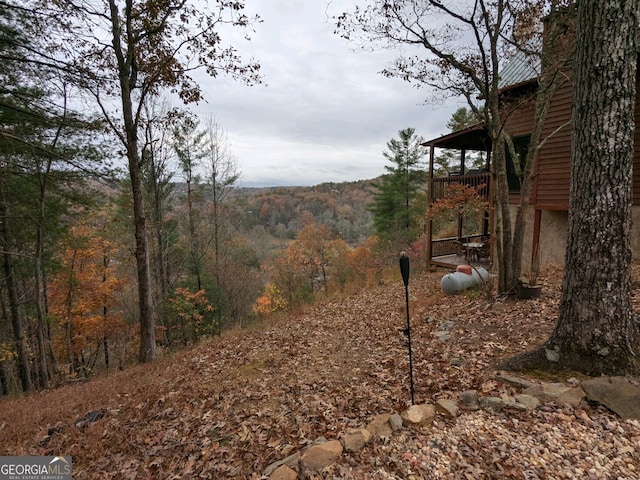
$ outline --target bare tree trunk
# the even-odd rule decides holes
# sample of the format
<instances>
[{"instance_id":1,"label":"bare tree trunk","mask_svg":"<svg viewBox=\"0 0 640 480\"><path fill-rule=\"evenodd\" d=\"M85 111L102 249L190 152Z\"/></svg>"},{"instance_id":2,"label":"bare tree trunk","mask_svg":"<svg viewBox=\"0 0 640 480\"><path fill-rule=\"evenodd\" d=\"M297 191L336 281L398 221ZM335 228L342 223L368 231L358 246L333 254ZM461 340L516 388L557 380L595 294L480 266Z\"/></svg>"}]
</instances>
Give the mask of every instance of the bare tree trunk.
<instances>
[{"instance_id":1,"label":"bare tree trunk","mask_svg":"<svg viewBox=\"0 0 640 480\"><path fill-rule=\"evenodd\" d=\"M110 360L109 345L107 336L105 335L102 340L104 351L104 355L105 369L109 372Z\"/></svg>"},{"instance_id":2,"label":"bare tree trunk","mask_svg":"<svg viewBox=\"0 0 640 480\"><path fill-rule=\"evenodd\" d=\"M194 210L193 204L192 177L191 167L189 166L187 185L187 196L188 218L189 225L190 245L191 250L190 254L192 261L197 283L197 290L202 289L202 277L200 261L201 257L197 232L196 230Z\"/></svg>"},{"instance_id":3,"label":"bare tree trunk","mask_svg":"<svg viewBox=\"0 0 640 480\"><path fill-rule=\"evenodd\" d=\"M35 269L35 283L36 299L35 304L38 329L37 335L40 367L40 384L42 388L47 388L49 380L49 375L47 357L48 351L46 343L46 334L45 330L46 324L44 308L45 302L45 293L44 270L42 259L44 254L43 239L43 234L45 214L45 201L47 182L51 167L51 159L49 158L46 163L45 171L40 171L39 192L38 204L39 202L38 218L36 236Z\"/></svg>"},{"instance_id":4,"label":"bare tree trunk","mask_svg":"<svg viewBox=\"0 0 640 480\"><path fill-rule=\"evenodd\" d=\"M168 264L166 256L166 245L163 228L164 222L164 211L163 202L166 197L166 192L168 181L166 175L162 176L166 169L166 159L162 152L165 142L164 134L160 134L160 138L154 138L154 128L157 122L161 130L164 124L160 121L154 111L155 104L145 104L145 111L147 116L145 128L145 145L142 151L142 162L148 169L148 176L146 185L152 208L150 227L150 238L153 239L150 244L150 255L153 260L153 275L154 285L153 294L156 307L157 321L160 325L165 326L162 306L167 295L169 286L168 273ZM163 334L165 342L170 342L166 327Z\"/></svg>"},{"instance_id":5,"label":"bare tree trunk","mask_svg":"<svg viewBox=\"0 0 640 480\"><path fill-rule=\"evenodd\" d=\"M512 268L513 256L513 241L511 216L509 200L509 190L507 176L505 143L503 134L499 134L496 141L493 142L493 154L494 176L496 188L494 190L496 197L496 207L497 219L496 223L497 253L496 258L498 265L498 291L501 293L508 293L515 285Z\"/></svg>"},{"instance_id":6,"label":"bare tree trunk","mask_svg":"<svg viewBox=\"0 0 640 480\"><path fill-rule=\"evenodd\" d=\"M73 278L75 265L76 251L74 251L71 263L71 270L69 274L67 302L67 319L65 331L65 337L68 359L70 366L70 372L77 372L77 367L75 364L75 359L73 354L72 341L72 315L73 293Z\"/></svg>"},{"instance_id":7,"label":"bare tree trunk","mask_svg":"<svg viewBox=\"0 0 640 480\"><path fill-rule=\"evenodd\" d=\"M4 361L0 362L0 395L9 395L8 378L6 368L6 363L7 362Z\"/></svg>"},{"instance_id":8,"label":"bare tree trunk","mask_svg":"<svg viewBox=\"0 0 640 480\"><path fill-rule=\"evenodd\" d=\"M155 325L153 310L149 258L144 207L142 175L138 148L137 129L138 124L135 120L132 96L132 89L136 87L137 75L137 68L135 64L132 25L126 25L126 32L128 36L128 48L125 53L122 47L121 35L123 26L120 24L118 7L115 0L109 0L112 31L112 42L118 64L118 68L124 126L124 137L131 183L135 239L136 246L135 255L137 268L140 333L140 346L138 359L140 363L152 362L156 357L155 334ZM129 23L132 5L128 0L126 18Z\"/></svg>"},{"instance_id":9,"label":"bare tree trunk","mask_svg":"<svg viewBox=\"0 0 640 480\"><path fill-rule=\"evenodd\" d=\"M562 73L573 54L573 50L566 47L562 41L562 37L567 35L567 17L573 16L574 9L563 9L558 12L558 6L554 4L551 12L547 18L545 33L545 46L541 55L541 72L538 82L538 90L536 96L534 119L534 126L530 139L521 187L519 203L514 226L514 247L512 268L516 278L521 273L526 224L526 215L530 206L530 202L538 166L538 152L542 145L555 132L551 132L546 138L542 138L543 129L549 108L553 99L559 88L567 82L567 77ZM533 251L533 256L539 255L539 251ZM536 249L537 245L532 246Z\"/></svg>"},{"instance_id":10,"label":"bare tree trunk","mask_svg":"<svg viewBox=\"0 0 640 480\"><path fill-rule=\"evenodd\" d=\"M138 163L137 144L135 126L130 130L128 126L127 132L129 139L128 153L130 174L132 185L136 247L135 254L137 266L140 324L140 339L139 362L144 363L153 361L156 355L155 342L155 325L152 307L150 270L146 232L146 219L144 213L141 172Z\"/></svg>"}]
</instances>

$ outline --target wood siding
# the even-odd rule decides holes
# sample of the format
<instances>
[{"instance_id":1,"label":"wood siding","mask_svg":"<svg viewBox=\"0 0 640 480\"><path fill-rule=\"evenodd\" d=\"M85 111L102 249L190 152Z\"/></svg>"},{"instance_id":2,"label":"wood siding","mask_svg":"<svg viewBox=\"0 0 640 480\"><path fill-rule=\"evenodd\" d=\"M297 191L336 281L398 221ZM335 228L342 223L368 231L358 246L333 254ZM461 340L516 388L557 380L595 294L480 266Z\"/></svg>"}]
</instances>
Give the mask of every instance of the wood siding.
<instances>
[{"instance_id":1,"label":"wood siding","mask_svg":"<svg viewBox=\"0 0 640 480\"><path fill-rule=\"evenodd\" d=\"M572 84L568 83L557 92L553 100L548 113L542 137L546 139L538 154L538 172L536 178L532 202L536 209L545 210L568 210L569 202L571 143L571 130ZM532 129L534 111L532 101L507 117L505 128L514 137L530 133ZM636 123L634 159L633 192L633 205L640 205L640 98L637 94L635 118ZM637 89L640 93L640 81L637 81Z\"/></svg>"},{"instance_id":2,"label":"wood siding","mask_svg":"<svg viewBox=\"0 0 640 480\"><path fill-rule=\"evenodd\" d=\"M538 153L538 171L534 191L534 204L538 209L567 210L569 205L570 168L571 146L571 132L572 84L568 83L559 89L553 99L547 115L542 136L544 143Z\"/></svg>"}]
</instances>

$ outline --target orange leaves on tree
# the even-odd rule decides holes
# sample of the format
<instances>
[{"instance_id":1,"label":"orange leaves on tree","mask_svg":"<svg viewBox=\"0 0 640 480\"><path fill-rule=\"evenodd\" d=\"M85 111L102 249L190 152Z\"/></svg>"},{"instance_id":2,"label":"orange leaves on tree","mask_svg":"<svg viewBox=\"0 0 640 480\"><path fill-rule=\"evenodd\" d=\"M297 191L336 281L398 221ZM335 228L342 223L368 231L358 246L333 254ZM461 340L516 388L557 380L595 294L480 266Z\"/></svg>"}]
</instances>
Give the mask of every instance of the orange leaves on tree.
<instances>
[{"instance_id":1,"label":"orange leaves on tree","mask_svg":"<svg viewBox=\"0 0 640 480\"><path fill-rule=\"evenodd\" d=\"M372 251L378 240L370 240L364 245L352 250L344 240L335 238L330 228L326 225L320 226L312 222L299 232L295 241L272 260L268 268L270 283L253 307L254 313L263 315L286 308L292 309L307 301L312 300L314 294L348 289L353 292L380 276L383 267L380 261Z\"/></svg>"},{"instance_id":2,"label":"orange leaves on tree","mask_svg":"<svg viewBox=\"0 0 640 480\"><path fill-rule=\"evenodd\" d=\"M266 285L263 295L257 299L253 307L253 312L258 315L264 316L286 309L288 305L286 299L283 297L282 292L277 286L272 283Z\"/></svg>"},{"instance_id":3,"label":"orange leaves on tree","mask_svg":"<svg viewBox=\"0 0 640 480\"><path fill-rule=\"evenodd\" d=\"M451 213L468 214L480 213L485 211L488 207L488 203L480 192L487 187L483 184L475 186L467 185L460 183L453 183L446 186L444 196L433 203L427 213L427 217L432 219L442 213L447 214Z\"/></svg>"},{"instance_id":4,"label":"orange leaves on tree","mask_svg":"<svg viewBox=\"0 0 640 480\"><path fill-rule=\"evenodd\" d=\"M63 268L52 276L48 285L49 301L49 312L55 318L59 319L59 329L53 341L61 354L61 358L67 358L73 363L72 357L79 357L88 349L96 348L106 337L124 331L125 325L118 295L124 289L126 282L115 273L118 262L113 261L117 254L117 247L111 242L100 235L99 229L89 225L83 224L73 228L70 235L58 250L58 259Z\"/></svg>"}]
</instances>

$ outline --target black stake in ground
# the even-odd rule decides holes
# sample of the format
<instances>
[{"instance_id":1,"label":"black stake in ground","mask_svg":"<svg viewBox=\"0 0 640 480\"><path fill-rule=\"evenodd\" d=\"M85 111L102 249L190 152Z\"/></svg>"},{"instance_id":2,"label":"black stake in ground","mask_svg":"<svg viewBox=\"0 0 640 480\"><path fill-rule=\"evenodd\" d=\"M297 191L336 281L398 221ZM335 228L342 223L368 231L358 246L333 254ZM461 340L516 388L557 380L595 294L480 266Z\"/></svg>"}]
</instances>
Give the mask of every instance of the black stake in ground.
<instances>
[{"instance_id":1,"label":"black stake in ground","mask_svg":"<svg viewBox=\"0 0 640 480\"><path fill-rule=\"evenodd\" d=\"M410 317L409 310L409 295L408 288L410 272L410 264L408 255L404 252L401 252L399 260L401 273L405 288L406 308L407 326L404 332L406 334L408 341L409 363L410 388L411 394L411 401L412 405L415 405L414 396L414 390L413 373L412 360L411 337Z\"/></svg>"}]
</instances>

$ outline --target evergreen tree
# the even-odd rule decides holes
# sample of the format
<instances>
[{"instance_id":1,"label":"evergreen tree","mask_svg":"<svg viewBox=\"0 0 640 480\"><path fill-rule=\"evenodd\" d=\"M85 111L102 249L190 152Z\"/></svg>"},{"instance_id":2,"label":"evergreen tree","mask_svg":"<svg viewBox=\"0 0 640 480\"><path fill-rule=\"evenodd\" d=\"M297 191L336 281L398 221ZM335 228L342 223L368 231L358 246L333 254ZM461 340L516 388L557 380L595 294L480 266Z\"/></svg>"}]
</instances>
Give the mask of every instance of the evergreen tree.
<instances>
[{"instance_id":1,"label":"evergreen tree","mask_svg":"<svg viewBox=\"0 0 640 480\"><path fill-rule=\"evenodd\" d=\"M441 153L434 158L434 172L435 176L445 176L451 173L459 171L460 165L460 151L447 149L441 151ZM450 132L455 132L479 123L478 116L470 109L463 107L459 107L452 115L446 125ZM466 159L466 168L477 169L484 167L485 160L481 154L476 154Z\"/></svg>"},{"instance_id":2,"label":"evergreen tree","mask_svg":"<svg viewBox=\"0 0 640 480\"><path fill-rule=\"evenodd\" d=\"M77 208L84 199L81 177L97 173L102 155L95 137L100 125L69 109L66 80L53 65L34 57L42 48L40 41L49 27L38 22L38 12L12 2L1 2L0 7L0 62L0 214L2 220L0 230L1 261L5 280L0 289L3 304L7 305L4 321L10 318L17 367L23 391L48 386L50 378L58 369L52 346L46 279L52 267L51 256L57 238L71 217L71 207ZM4 326L0 338L10 338ZM6 365L1 368L7 372L11 367Z\"/></svg>"},{"instance_id":3,"label":"evergreen tree","mask_svg":"<svg viewBox=\"0 0 640 480\"><path fill-rule=\"evenodd\" d=\"M424 171L421 167L421 159L426 155L426 149L421 144L425 141L422 137L415 135L415 128L407 128L399 132L399 138L390 140L387 144L388 151L383 152L384 157L391 162L392 166L385 166L386 172L375 186L378 190L369 209L373 215L374 228L379 236L393 242L409 244L419 235L418 229L423 212L419 199L420 193L426 182L426 176Z\"/></svg>"}]
</instances>

